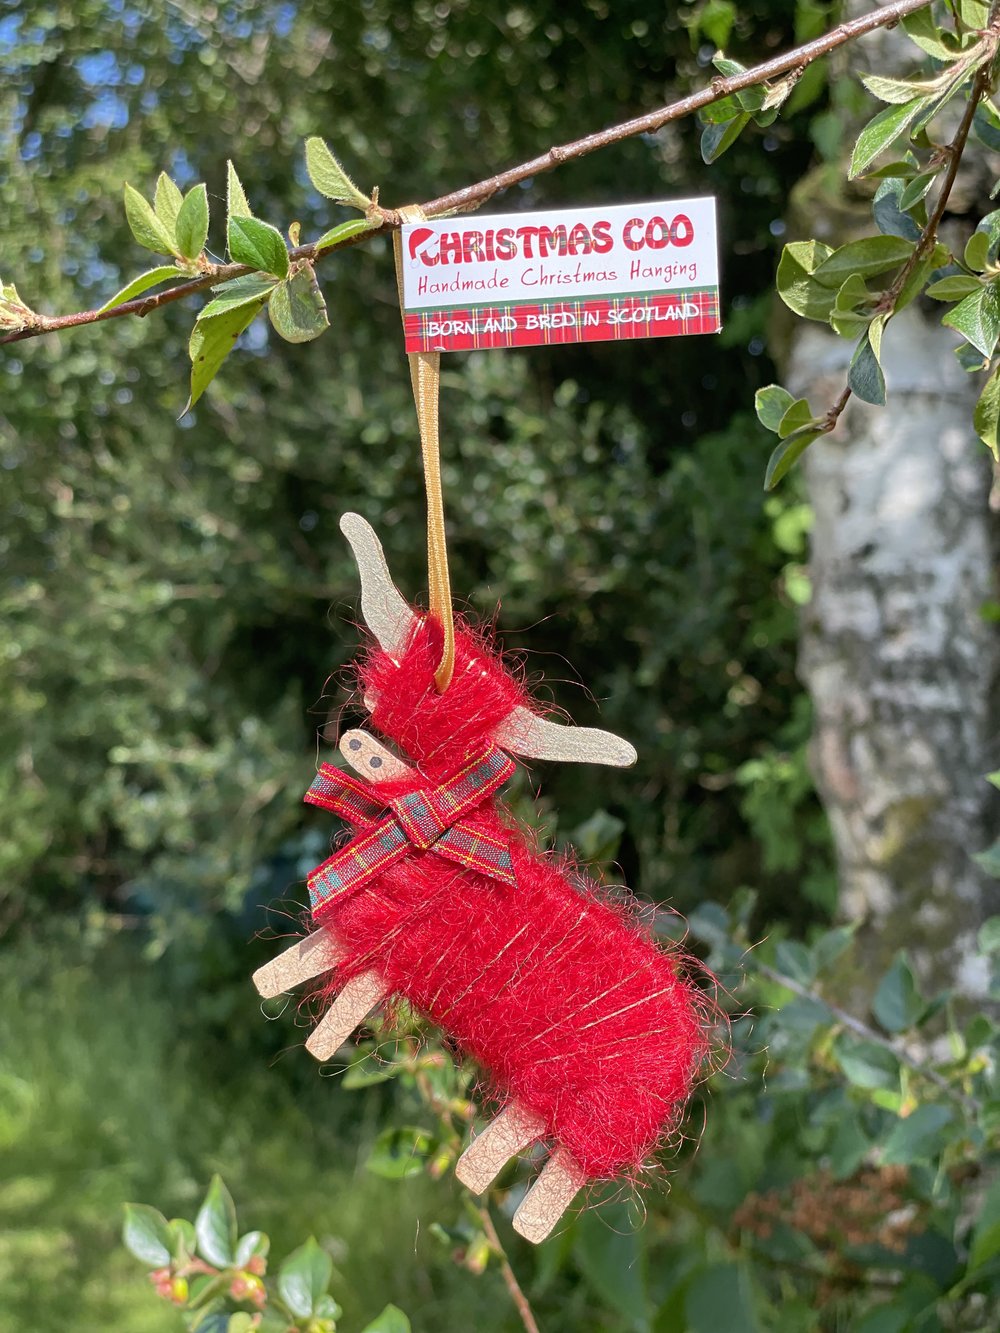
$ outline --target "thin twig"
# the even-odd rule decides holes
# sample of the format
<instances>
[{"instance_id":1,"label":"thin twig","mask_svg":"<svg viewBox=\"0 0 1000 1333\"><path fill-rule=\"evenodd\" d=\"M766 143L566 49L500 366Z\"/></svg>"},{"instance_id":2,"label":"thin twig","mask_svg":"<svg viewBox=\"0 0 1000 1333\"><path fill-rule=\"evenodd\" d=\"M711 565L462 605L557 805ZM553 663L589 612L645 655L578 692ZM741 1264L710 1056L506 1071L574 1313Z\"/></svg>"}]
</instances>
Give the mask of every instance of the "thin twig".
<instances>
[{"instance_id":1,"label":"thin twig","mask_svg":"<svg viewBox=\"0 0 1000 1333\"><path fill-rule=\"evenodd\" d=\"M545 154L467 187L425 202L421 207L427 216L475 210L499 191L572 160L640 134L653 133L668 123L684 118L724 98L787 74L798 74L816 59L873 30L893 25L907 15L927 6L930 0L899 0L843 23L816 39L734 76L714 78L706 87L659 110L620 123L565 145L551 147ZM103 311L91 310L60 316L35 315L31 326L0 336L0 344L13 343L66 329L133 315L143 317L162 306L256 271L243 263L209 265L204 274L151 296L144 296ZM382 219L379 226L322 249L313 244L294 247L289 252L290 263L316 260L400 226L399 212L375 206L372 213Z\"/></svg>"},{"instance_id":2,"label":"thin twig","mask_svg":"<svg viewBox=\"0 0 1000 1333\"><path fill-rule=\"evenodd\" d=\"M976 73L962 119L953 138L943 151L947 157L948 163L934 207L917 241L914 249L890 286L883 294L875 308L875 314L887 313L886 324L895 312L895 305L912 273L937 240L937 233L950 197L978 105L989 90L1000 27L1000 0L993 0L987 28L993 50ZM845 386L838 400L831 406L823 420L822 434L832 433L852 394L850 387Z\"/></svg>"},{"instance_id":3,"label":"thin twig","mask_svg":"<svg viewBox=\"0 0 1000 1333\"><path fill-rule=\"evenodd\" d=\"M942 1075L909 1052L898 1043L886 1037L852 1014L791 978L765 964L757 963L757 970L763 975L802 998L818 1003L828 1010L838 1023L858 1036L891 1052L899 1061L931 1082L951 1099L959 1103L968 1114L978 1114L982 1109L982 1104L977 1098L960 1092Z\"/></svg>"},{"instance_id":4,"label":"thin twig","mask_svg":"<svg viewBox=\"0 0 1000 1333\"><path fill-rule=\"evenodd\" d=\"M936 242L938 229L946 209L978 105L989 90L1000 25L1000 6L995 2L991 10L988 28L993 49L978 71L973 82L963 116L955 135L944 151L949 160L935 205L912 253L883 297L880 306L891 312L910 275L927 252Z\"/></svg>"},{"instance_id":5,"label":"thin twig","mask_svg":"<svg viewBox=\"0 0 1000 1333\"><path fill-rule=\"evenodd\" d=\"M484 1231L499 1260L502 1276L527 1333L541 1333L529 1302L517 1279L495 1227L487 1203L477 1206L477 1209Z\"/></svg>"}]
</instances>

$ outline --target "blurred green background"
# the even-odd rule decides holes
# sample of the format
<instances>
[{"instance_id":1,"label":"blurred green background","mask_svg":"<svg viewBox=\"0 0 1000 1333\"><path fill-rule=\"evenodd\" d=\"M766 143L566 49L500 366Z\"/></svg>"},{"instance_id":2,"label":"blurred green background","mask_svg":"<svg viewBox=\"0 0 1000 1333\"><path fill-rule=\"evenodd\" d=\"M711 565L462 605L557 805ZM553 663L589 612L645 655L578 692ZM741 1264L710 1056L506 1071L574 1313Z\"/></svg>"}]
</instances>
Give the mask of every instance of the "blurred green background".
<instances>
[{"instance_id":1,"label":"blurred green background","mask_svg":"<svg viewBox=\"0 0 1000 1333\"><path fill-rule=\"evenodd\" d=\"M452 1224L463 1208L452 1176L382 1180L363 1165L375 1135L422 1112L413 1090L392 1083L350 1092L316 1074L290 1010L267 1023L247 979L300 919L304 876L326 853L331 825L300 802L344 698L338 675L356 647L357 585L336 520L355 508L377 527L398 585L416 599L425 584L422 482L389 246L377 239L320 267L332 328L318 343L290 347L257 321L197 409L185 416L189 306L6 347L0 360L0 796L0 1333L180 1328L117 1238L126 1199L191 1216L213 1170L227 1177L245 1225L265 1228L282 1254L312 1232L331 1253L347 1333L395 1300L419 1331L520 1328L495 1265L471 1274L429 1223ZM569 164L496 200L502 210L716 193L720 207L725 329L719 338L450 356L444 363L442 413L452 575L460 606L496 622L545 698L637 741L640 765L625 774L543 770L542 823L598 861L614 858L632 888L690 917L693 945L738 988L741 938L785 947L778 970L808 984L849 939L831 932L837 896L827 829L804 763L810 709L794 673L797 606L805 600L809 511L794 483L762 498L768 439L751 414L754 389L774 378L771 290L788 194L836 123L823 73L810 71L779 123L742 141L711 171L700 164L697 124L683 123ZM659 105L705 79L714 44L755 59L814 35L830 16L814 3L681 4L359 0L355 3L0 0L0 272L32 306L51 313L98 305L147 264L124 224L122 181L150 195L158 172L210 186L213 253L224 252L225 159L233 158L257 216L314 238L342 216L308 186L300 144L321 133L365 190L378 183L386 205L433 197L589 131ZM711 1096L699 1155L636 1203L628 1190L532 1255L498 1222L544 1329L799 1330L819 1326L888 1333L909 1323L862 1324L914 1280L933 1310L962 1261L962 1186L932 1172L916 1190L907 1264L866 1234L860 1253L795 1214L788 1190L799 1177L836 1208L821 1168L849 1180L901 1114L900 1065L852 1080L829 1054L813 1061L831 1017L761 977L732 1007L761 1003L762 1020L736 1020L736 1055ZM753 1192L777 1191L778 1232L733 1218ZM868 1180L872 1229L890 1207ZM769 1010L783 1008L785 1027L769 1035Z\"/></svg>"}]
</instances>

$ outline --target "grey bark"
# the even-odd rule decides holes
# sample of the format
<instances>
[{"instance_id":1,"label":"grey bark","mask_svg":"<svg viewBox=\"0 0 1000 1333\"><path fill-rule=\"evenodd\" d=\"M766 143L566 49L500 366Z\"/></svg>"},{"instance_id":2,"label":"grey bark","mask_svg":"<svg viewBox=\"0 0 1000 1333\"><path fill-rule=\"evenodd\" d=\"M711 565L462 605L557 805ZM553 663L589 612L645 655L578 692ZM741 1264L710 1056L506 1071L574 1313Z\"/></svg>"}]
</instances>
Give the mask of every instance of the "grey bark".
<instances>
[{"instance_id":1,"label":"grey bark","mask_svg":"<svg viewBox=\"0 0 1000 1333\"><path fill-rule=\"evenodd\" d=\"M890 323L882 346L891 402L881 410L852 401L833 435L815 443L804 458L805 480L815 516L810 565L813 594L803 618L799 669L814 702L813 770L831 825L840 868L842 916L861 923L857 957L874 986L897 949L906 947L927 984L952 986L971 998L984 992L988 979L973 944L980 921L1000 908L999 882L986 876L969 856L997 835L995 793L983 776L997 765L997 676L1000 654L997 627L982 617L983 604L996 601L997 523L989 505L991 466L971 427L976 387L953 358L954 335L911 308ZM791 356L789 386L817 406L834 402L845 381L851 345L814 325L798 331Z\"/></svg>"}]
</instances>

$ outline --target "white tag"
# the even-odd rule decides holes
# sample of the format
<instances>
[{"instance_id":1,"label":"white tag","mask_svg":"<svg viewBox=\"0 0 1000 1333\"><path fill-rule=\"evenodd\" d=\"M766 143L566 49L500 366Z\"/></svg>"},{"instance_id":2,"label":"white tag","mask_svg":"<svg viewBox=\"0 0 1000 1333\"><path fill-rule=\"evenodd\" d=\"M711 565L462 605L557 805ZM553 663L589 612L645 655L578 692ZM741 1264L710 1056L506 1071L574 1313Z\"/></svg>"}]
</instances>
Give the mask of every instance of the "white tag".
<instances>
[{"instance_id":1,"label":"white tag","mask_svg":"<svg viewBox=\"0 0 1000 1333\"><path fill-rule=\"evenodd\" d=\"M714 333L720 329L715 199L705 197L643 204L432 220L407 224L402 229L404 261L404 320L407 352L459 350Z\"/></svg>"}]
</instances>

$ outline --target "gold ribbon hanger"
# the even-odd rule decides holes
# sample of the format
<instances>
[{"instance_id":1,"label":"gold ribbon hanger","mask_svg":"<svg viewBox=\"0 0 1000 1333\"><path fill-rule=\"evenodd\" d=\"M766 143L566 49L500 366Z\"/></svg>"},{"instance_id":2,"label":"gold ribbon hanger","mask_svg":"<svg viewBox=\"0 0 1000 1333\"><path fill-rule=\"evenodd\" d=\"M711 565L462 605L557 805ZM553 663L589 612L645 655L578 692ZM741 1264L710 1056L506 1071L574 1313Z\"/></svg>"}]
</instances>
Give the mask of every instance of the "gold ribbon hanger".
<instances>
[{"instance_id":1,"label":"gold ribbon hanger","mask_svg":"<svg viewBox=\"0 0 1000 1333\"><path fill-rule=\"evenodd\" d=\"M428 570L429 611L443 627L443 646L441 660L435 672L435 683L439 692L444 692L452 678L455 656L454 626L447 553L440 460L439 423L440 356L437 352L408 353L408 358L420 438L427 503ZM400 309L405 323L403 295L403 254L401 230L397 229L393 238ZM398 210L405 223L425 220L424 212L417 204Z\"/></svg>"}]
</instances>

